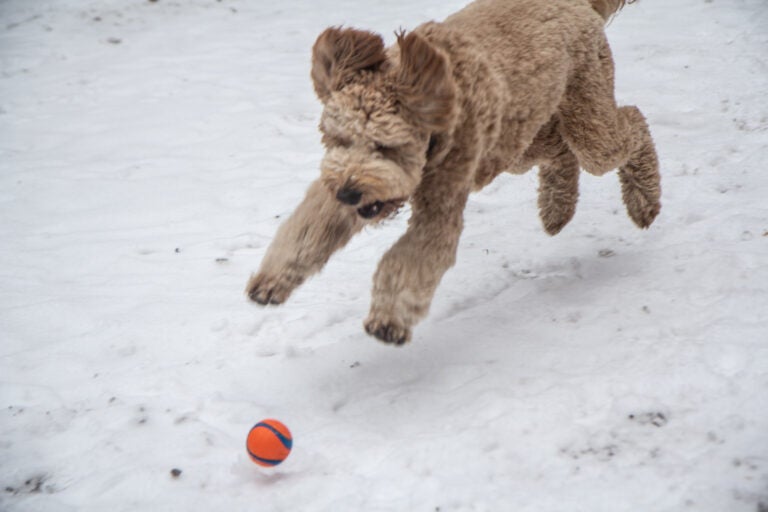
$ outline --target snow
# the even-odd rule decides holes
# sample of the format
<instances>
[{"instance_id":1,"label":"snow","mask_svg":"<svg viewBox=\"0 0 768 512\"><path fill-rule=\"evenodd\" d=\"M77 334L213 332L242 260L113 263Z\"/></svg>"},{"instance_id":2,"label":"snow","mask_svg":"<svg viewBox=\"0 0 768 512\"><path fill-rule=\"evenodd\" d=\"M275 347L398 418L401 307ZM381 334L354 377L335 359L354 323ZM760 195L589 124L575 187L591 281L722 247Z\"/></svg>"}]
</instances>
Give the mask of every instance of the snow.
<instances>
[{"instance_id":1,"label":"snow","mask_svg":"<svg viewBox=\"0 0 768 512\"><path fill-rule=\"evenodd\" d=\"M268 511L760 511L768 510L768 183L762 159L768 154L768 4L763 0L646 0L627 7L607 28L617 63L617 97L622 104L638 104L649 119L663 166L663 212L649 231L636 230L624 212L616 175L582 178L580 204L573 222L556 238L545 235L535 210L536 174L503 177L470 199L457 265L443 279L429 317L416 328L413 342L400 350L377 342L362 332L376 260L404 229L407 215L363 233L280 308L262 309L246 301L242 291L282 219L291 211L315 176L322 151L316 126L320 109L309 80L309 49L323 27L340 24L376 30L392 43L394 30L445 17L462 6L461 0L394 0L383 3L343 0L226 1L4 0L0 8L0 510L9 511L263 510ZM265 470L249 461L243 445L250 426L271 416L292 428L293 454L279 467Z\"/></svg>"}]
</instances>

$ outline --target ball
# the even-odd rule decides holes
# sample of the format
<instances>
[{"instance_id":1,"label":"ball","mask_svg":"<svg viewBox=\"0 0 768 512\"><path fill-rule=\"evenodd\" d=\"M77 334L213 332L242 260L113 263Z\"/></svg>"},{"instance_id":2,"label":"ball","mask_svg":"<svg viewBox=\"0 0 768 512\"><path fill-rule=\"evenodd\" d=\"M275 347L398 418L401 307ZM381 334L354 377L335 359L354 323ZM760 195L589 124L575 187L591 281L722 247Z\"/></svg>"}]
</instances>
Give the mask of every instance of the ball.
<instances>
[{"instance_id":1,"label":"ball","mask_svg":"<svg viewBox=\"0 0 768 512\"><path fill-rule=\"evenodd\" d=\"M277 420L273 419L266 419L259 422L252 427L247 437L246 444L247 451L252 461L261 466L268 467L273 467L283 462L289 454L292 448L292 436L289 430L284 424Z\"/></svg>"}]
</instances>

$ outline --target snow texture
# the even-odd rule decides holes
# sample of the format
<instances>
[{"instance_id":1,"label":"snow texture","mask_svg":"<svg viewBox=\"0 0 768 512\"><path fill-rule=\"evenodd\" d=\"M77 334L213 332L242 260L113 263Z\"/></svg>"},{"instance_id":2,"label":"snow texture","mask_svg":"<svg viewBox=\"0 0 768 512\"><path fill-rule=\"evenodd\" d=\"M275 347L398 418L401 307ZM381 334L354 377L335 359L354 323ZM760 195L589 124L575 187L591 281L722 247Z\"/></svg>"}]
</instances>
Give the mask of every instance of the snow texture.
<instances>
[{"instance_id":1,"label":"snow texture","mask_svg":"<svg viewBox=\"0 0 768 512\"><path fill-rule=\"evenodd\" d=\"M442 18L464 5L460 0L281 0L2 0L0 12L0 509L9 512L250 510L281 511L630 511L765 512L768 508L768 171L768 4L763 0L645 0L627 7L607 28L617 63L617 98L646 112L663 168L663 212L649 231L636 230L623 210L617 175L582 176L580 204L574 221L557 237L546 236L535 212L537 175L504 176L470 199L457 265L443 279L429 317L417 327L413 342L400 350L374 341L362 332L376 260L404 229L407 213L359 236L280 308L262 309L246 301L243 289L279 225L317 175L322 151L316 127L320 109L309 80L309 51L318 33L331 24L379 30L391 44L395 30ZM293 429L293 454L277 469L261 469L249 461L243 444L251 425L271 416Z\"/></svg>"}]
</instances>

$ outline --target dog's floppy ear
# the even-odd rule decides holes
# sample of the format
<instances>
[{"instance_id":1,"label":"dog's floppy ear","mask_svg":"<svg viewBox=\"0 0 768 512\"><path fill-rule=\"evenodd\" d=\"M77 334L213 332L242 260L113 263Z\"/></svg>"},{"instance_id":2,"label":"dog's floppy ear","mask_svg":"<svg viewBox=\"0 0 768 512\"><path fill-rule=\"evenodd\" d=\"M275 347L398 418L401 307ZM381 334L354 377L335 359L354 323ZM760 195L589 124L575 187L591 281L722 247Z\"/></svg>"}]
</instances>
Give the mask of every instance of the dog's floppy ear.
<instances>
[{"instance_id":1,"label":"dog's floppy ear","mask_svg":"<svg viewBox=\"0 0 768 512\"><path fill-rule=\"evenodd\" d=\"M367 69L376 70L386 59L383 40L380 35L369 32L352 29L328 28L318 38L313 46L312 67L311 74L315 90L321 101L325 102L332 92L341 88L356 72Z\"/></svg>"},{"instance_id":2,"label":"dog's floppy ear","mask_svg":"<svg viewBox=\"0 0 768 512\"><path fill-rule=\"evenodd\" d=\"M419 123L433 131L439 131L450 127L454 114L455 85L446 57L422 37L413 32L406 35L402 32L397 35L397 41L400 48L400 65L396 72L397 89L400 103Z\"/></svg>"}]
</instances>

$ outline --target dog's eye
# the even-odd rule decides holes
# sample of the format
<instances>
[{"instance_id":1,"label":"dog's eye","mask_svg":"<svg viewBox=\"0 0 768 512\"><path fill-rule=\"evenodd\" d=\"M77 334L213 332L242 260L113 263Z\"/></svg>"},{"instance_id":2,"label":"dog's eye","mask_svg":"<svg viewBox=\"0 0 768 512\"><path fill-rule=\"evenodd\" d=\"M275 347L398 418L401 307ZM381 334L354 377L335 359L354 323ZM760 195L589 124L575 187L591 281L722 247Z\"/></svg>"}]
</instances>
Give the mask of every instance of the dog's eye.
<instances>
[{"instance_id":1,"label":"dog's eye","mask_svg":"<svg viewBox=\"0 0 768 512\"><path fill-rule=\"evenodd\" d=\"M374 145L375 151L379 152L380 153L384 156L388 156L392 154L395 150L390 146L388 146L384 144L376 142Z\"/></svg>"},{"instance_id":2,"label":"dog's eye","mask_svg":"<svg viewBox=\"0 0 768 512\"><path fill-rule=\"evenodd\" d=\"M437 145L437 139L434 135L430 137L427 152L427 158L431 157L434 150Z\"/></svg>"}]
</instances>

